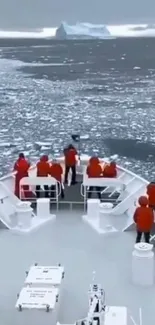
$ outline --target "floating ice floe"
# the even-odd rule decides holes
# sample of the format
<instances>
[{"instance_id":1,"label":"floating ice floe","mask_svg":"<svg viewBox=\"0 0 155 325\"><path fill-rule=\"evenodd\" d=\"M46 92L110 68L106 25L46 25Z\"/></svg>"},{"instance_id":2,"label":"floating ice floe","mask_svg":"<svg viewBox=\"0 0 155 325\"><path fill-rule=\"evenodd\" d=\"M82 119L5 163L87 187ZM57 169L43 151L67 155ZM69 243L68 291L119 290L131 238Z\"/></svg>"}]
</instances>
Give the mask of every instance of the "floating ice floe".
<instances>
[{"instance_id":1,"label":"floating ice floe","mask_svg":"<svg viewBox=\"0 0 155 325\"><path fill-rule=\"evenodd\" d=\"M130 163L132 162L126 161L125 160L124 165L128 166L132 164Z\"/></svg>"},{"instance_id":2,"label":"floating ice floe","mask_svg":"<svg viewBox=\"0 0 155 325\"><path fill-rule=\"evenodd\" d=\"M5 151L3 153L3 157L7 156L11 156L12 155L12 151L10 150Z\"/></svg>"},{"instance_id":3,"label":"floating ice floe","mask_svg":"<svg viewBox=\"0 0 155 325\"><path fill-rule=\"evenodd\" d=\"M89 135L85 134L87 135L80 136L81 141L82 140L86 140L90 138Z\"/></svg>"},{"instance_id":4,"label":"floating ice floe","mask_svg":"<svg viewBox=\"0 0 155 325\"><path fill-rule=\"evenodd\" d=\"M11 148L11 147L15 147L18 145L16 144L15 144L7 142L1 142L0 145L0 147Z\"/></svg>"},{"instance_id":5,"label":"floating ice floe","mask_svg":"<svg viewBox=\"0 0 155 325\"><path fill-rule=\"evenodd\" d=\"M136 66L132 69L136 70L140 70L142 68L140 67L136 67Z\"/></svg>"},{"instance_id":6,"label":"floating ice floe","mask_svg":"<svg viewBox=\"0 0 155 325\"><path fill-rule=\"evenodd\" d=\"M45 148L48 149L46 148L50 149L52 145L52 143L50 142L35 142L34 145L36 150L40 150L44 148L45 150Z\"/></svg>"},{"instance_id":7,"label":"floating ice floe","mask_svg":"<svg viewBox=\"0 0 155 325\"><path fill-rule=\"evenodd\" d=\"M110 159L114 160L118 159L118 155L116 153L115 155L111 155L110 158Z\"/></svg>"},{"instance_id":8,"label":"floating ice floe","mask_svg":"<svg viewBox=\"0 0 155 325\"><path fill-rule=\"evenodd\" d=\"M42 151L46 151L51 150L51 145L50 147L48 146L42 146L41 149Z\"/></svg>"},{"instance_id":9,"label":"floating ice floe","mask_svg":"<svg viewBox=\"0 0 155 325\"><path fill-rule=\"evenodd\" d=\"M49 117L42 117L41 116L40 121L51 121L51 118Z\"/></svg>"}]
</instances>

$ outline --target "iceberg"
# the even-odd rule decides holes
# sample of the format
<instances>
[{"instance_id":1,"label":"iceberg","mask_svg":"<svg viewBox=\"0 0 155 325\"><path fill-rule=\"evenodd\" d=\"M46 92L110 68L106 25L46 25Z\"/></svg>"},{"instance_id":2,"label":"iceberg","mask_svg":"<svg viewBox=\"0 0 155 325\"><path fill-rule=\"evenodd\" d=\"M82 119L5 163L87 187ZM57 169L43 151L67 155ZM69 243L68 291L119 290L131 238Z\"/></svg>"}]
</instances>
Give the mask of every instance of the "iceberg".
<instances>
[{"instance_id":1,"label":"iceberg","mask_svg":"<svg viewBox=\"0 0 155 325\"><path fill-rule=\"evenodd\" d=\"M99 24L101 25L96 24L96 25L88 23L76 23L76 25L69 25L65 22L62 22L60 26L60 27L57 28L55 36L56 39L62 39L60 40L69 39L106 39L113 38L110 33L108 29L105 25Z\"/></svg>"}]
</instances>

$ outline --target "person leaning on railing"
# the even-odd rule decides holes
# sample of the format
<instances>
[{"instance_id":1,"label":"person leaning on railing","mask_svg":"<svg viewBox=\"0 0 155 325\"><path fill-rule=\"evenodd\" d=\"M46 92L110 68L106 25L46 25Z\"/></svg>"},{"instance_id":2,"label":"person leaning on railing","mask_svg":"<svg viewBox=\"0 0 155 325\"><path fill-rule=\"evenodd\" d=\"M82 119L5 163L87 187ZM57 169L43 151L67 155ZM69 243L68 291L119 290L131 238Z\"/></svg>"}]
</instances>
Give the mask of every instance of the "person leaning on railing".
<instances>
[{"instance_id":1,"label":"person leaning on railing","mask_svg":"<svg viewBox=\"0 0 155 325\"><path fill-rule=\"evenodd\" d=\"M62 184L62 180L63 170L61 164L55 161L52 161L52 164L50 168L50 173L51 177L55 178L57 181L58 187L60 191L61 195L61 198L64 199L64 190ZM51 187L51 198L52 198L54 194L55 187L53 184Z\"/></svg>"},{"instance_id":2,"label":"person leaning on railing","mask_svg":"<svg viewBox=\"0 0 155 325\"><path fill-rule=\"evenodd\" d=\"M103 173L103 177L108 178L112 178L117 177L117 169L116 164L113 160L112 162L109 163L111 164L107 164L104 168Z\"/></svg>"},{"instance_id":3,"label":"person leaning on railing","mask_svg":"<svg viewBox=\"0 0 155 325\"><path fill-rule=\"evenodd\" d=\"M50 165L48 161L48 157L47 155L43 155L40 159L41 160L37 163L36 168L37 166L37 177L48 177L48 176L50 173ZM49 196L49 189L48 185L44 185L45 195L46 198L50 197ZM41 193L40 194L41 189L40 185L37 185L36 188L36 194L37 198L39 198Z\"/></svg>"},{"instance_id":4,"label":"person leaning on railing","mask_svg":"<svg viewBox=\"0 0 155 325\"><path fill-rule=\"evenodd\" d=\"M28 177L28 171L30 167L30 164L28 160L26 159L24 154L22 153L20 153L18 158L14 165L14 171L16 171L15 180L15 188L14 192L17 197L20 198L20 182L22 178L27 177ZM24 196L27 196L27 192L29 191L29 186L27 185L23 185L23 188Z\"/></svg>"},{"instance_id":5,"label":"person leaning on railing","mask_svg":"<svg viewBox=\"0 0 155 325\"><path fill-rule=\"evenodd\" d=\"M89 161L89 163L87 167L86 172L89 178L97 178L102 177L103 173L102 167L101 167L99 158L95 156L96 157L91 157ZM101 188L99 186L95 186L95 190L98 196L99 200L101 200ZM92 193L94 189L94 186L90 186L88 194L88 199L91 198Z\"/></svg>"}]
</instances>

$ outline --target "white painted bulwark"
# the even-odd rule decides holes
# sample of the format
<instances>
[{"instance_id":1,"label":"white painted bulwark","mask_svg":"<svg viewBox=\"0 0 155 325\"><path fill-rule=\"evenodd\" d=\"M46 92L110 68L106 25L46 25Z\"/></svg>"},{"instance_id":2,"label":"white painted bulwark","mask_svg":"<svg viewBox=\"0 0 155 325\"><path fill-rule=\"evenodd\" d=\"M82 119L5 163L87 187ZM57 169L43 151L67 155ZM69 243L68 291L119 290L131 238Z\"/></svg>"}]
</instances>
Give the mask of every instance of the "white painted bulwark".
<instances>
[{"instance_id":1,"label":"white painted bulwark","mask_svg":"<svg viewBox=\"0 0 155 325\"><path fill-rule=\"evenodd\" d=\"M87 202L87 215L89 219L97 219L97 220L99 219L100 211L100 200L98 199L88 199Z\"/></svg>"},{"instance_id":2,"label":"white painted bulwark","mask_svg":"<svg viewBox=\"0 0 155 325\"><path fill-rule=\"evenodd\" d=\"M37 199L37 217L44 218L46 218L50 216L50 199L48 198L41 198Z\"/></svg>"},{"instance_id":3,"label":"white painted bulwark","mask_svg":"<svg viewBox=\"0 0 155 325\"><path fill-rule=\"evenodd\" d=\"M25 285L29 285L34 287L42 287L40 286L47 287L51 287L53 286L59 288L61 284L62 280L64 276L64 267L58 266L40 266L36 265L38 266L33 266L31 267L25 280Z\"/></svg>"},{"instance_id":4,"label":"white painted bulwark","mask_svg":"<svg viewBox=\"0 0 155 325\"><path fill-rule=\"evenodd\" d=\"M20 227L26 229L31 227L32 212L33 210L31 207L31 202L19 202L18 204L17 202L16 208L17 218L17 222Z\"/></svg>"},{"instance_id":5,"label":"white painted bulwark","mask_svg":"<svg viewBox=\"0 0 155 325\"><path fill-rule=\"evenodd\" d=\"M133 253L132 254L132 279L133 283L138 285L145 286L149 286L153 285L154 281L154 254L152 250L153 249L153 245L141 242L142 243L139 243L135 244Z\"/></svg>"},{"instance_id":6,"label":"white painted bulwark","mask_svg":"<svg viewBox=\"0 0 155 325\"><path fill-rule=\"evenodd\" d=\"M105 320L104 325L127 325L127 308L125 307L108 306L107 306L106 308L105 315Z\"/></svg>"}]
</instances>

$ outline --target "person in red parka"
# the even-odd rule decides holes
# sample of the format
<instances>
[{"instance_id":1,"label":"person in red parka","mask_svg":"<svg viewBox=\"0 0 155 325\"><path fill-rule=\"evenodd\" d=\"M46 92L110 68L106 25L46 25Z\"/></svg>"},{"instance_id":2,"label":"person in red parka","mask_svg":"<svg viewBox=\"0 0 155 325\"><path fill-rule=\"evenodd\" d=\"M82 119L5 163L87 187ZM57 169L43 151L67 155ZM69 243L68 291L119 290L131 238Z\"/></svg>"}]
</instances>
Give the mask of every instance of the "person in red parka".
<instances>
[{"instance_id":1,"label":"person in red parka","mask_svg":"<svg viewBox=\"0 0 155 325\"><path fill-rule=\"evenodd\" d=\"M92 156L89 160L88 165L89 165L95 162L96 164L100 164L100 161L98 157L96 156Z\"/></svg>"},{"instance_id":2,"label":"person in red parka","mask_svg":"<svg viewBox=\"0 0 155 325\"><path fill-rule=\"evenodd\" d=\"M55 161L53 161L51 166L50 169L50 175L57 180L58 187L60 186L61 196L62 200L64 197L64 190L62 184L62 180L63 170L61 164ZM51 197L53 197L54 186L51 186Z\"/></svg>"},{"instance_id":3,"label":"person in red parka","mask_svg":"<svg viewBox=\"0 0 155 325\"><path fill-rule=\"evenodd\" d=\"M47 155L43 155L40 159L41 160L37 163L36 168L37 166L37 177L48 177L48 176L50 173L50 166L48 161L48 157ZM45 195L46 198L50 197L49 196L49 189L48 185L44 185ZM36 188L36 195L38 199L40 196L40 185L37 185Z\"/></svg>"},{"instance_id":4,"label":"person in red parka","mask_svg":"<svg viewBox=\"0 0 155 325\"><path fill-rule=\"evenodd\" d=\"M15 180L15 190L14 192L17 197L20 198L20 180L25 177L28 177L28 171L30 167L30 164L26 159L23 153L20 153L18 158L14 165L14 171L16 171ZM29 187L28 185L24 185L23 188L24 196L27 196L28 190L29 192Z\"/></svg>"},{"instance_id":5,"label":"person in red parka","mask_svg":"<svg viewBox=\"0 0 155 325\"><path fill-rule=\"evenodd\" d=\"M106 165L103 172L103 177L110 178L118 177L117 176L117 169L116 164L113 160L110 164L111 165Z\"/></svg>"},{"instance_id":6,"label":"person in red parka","mask_svg":"<svg viewBox=\"0 0 155 325\"><path fill-rule=\"evenodd\" d=\"M147 193L148 197L149 205L154 211L155 209L155 183L153 182L151 182L147 187Z\"/></svg>"},{"instance_id":7,"label":"person in red parka","mask_svg":"<svg viewBox=\"0 0 155 325\"><path fill-rule=\"evenodd\" d=\"M138 202L140 206L136 208L133 218L135 223L136 223L137 228L137 232L136 243L140 242L141 240L142 235L144 232L145 242L148 243L149 243L151 229L152 229L154 221L154 217L153 210L147 205L149 204L148 200L146 196L141 196L138 201Z\"/></svg>"},{"instance_id":8,"label":"person in red parka","mask_svg":"<svg viewBox=\"0 0 155 325\"><path fill-rule=\"evenodd\" d=\"M103 172L98 157L91 157L89 161L89 165L87 167L86 172L88 176L88 177L93 178L97 178L102 177ZM95 189L95 190L97 194L99 199L101 200L101 191L100 187L96 186ZM88 194L88 198L91 198L92 193L94 189L94 187L92 186L90 186Z\"/></svg>"},{"instance_id":9,"label":"person in red parka","mask_svg":"<svg viewBox=\"0 0 155 325\"><path fill-rule=\"evenodd\" d=\"M72 172L71 186L72 185L76 184L76 165L77 161L76 158L77 154L77 150L75 148L71 143L67 148L64 149L65 166L65 184L69 183L68 182L68 174L71 168Z\"/></svg>"}]
</instances>

